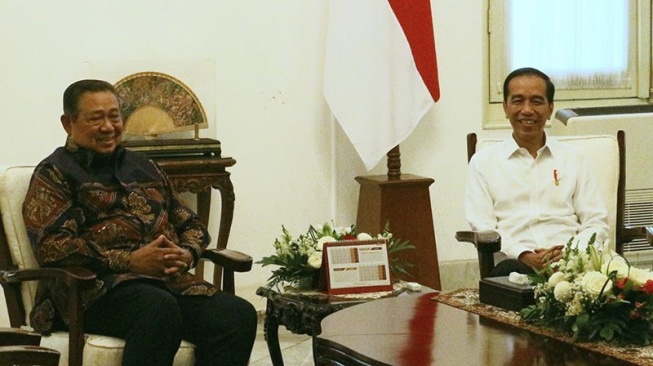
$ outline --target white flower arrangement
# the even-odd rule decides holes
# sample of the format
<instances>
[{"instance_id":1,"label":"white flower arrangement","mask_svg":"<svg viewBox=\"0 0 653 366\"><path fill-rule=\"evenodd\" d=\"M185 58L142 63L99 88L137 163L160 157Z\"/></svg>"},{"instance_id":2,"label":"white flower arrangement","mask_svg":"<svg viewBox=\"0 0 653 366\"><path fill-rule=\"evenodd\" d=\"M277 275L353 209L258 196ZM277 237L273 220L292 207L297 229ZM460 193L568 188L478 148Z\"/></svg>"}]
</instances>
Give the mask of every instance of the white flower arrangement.
<instances>
[{"instance_id":1,"label":"white flower arrangement","mask_svg":"<svg viewBox=\"0 0 653 366\"><path fill-rule=\"evenodd\" d=\"M273 287L285 283L291 286L298 287L302 281L309 280L313 287L317 287L317 281L322 262L322 251L324 243L346 240L369 240L376 239L367 233L357 233L354 225L343 227L338 227L329 222L322 225L311 225L306 233L301 234L296 238L282 225L282 235L274 241L275 253L256 262L262 266L273 265L280 266L272 274L268 280L267 287ZM382 233L378 234L376 238L388 240L388 253L390 257L390 265L393 273L405 273L405 268L411 265L391 255L406 249L414 248L413 244L394 238L387 224Z\"/></svg>"},{"instance_id":2,"label":"white flower arrangement","mask_svg":"<svg viewBox=\"0 0 653 366\"><path fill-rule=\"evenodd\" d=\"M572 237L565 247L562 259L549 265L542 271L533 276L536 304L522 309L521 316L525 321L553 327L572 334L574 340L582 340L586 341L601 340L626 344L649 345L653 340L653 329L650 324L653 317L653 272L631 266L626 259L609 250L599 251L594 244L595 236L593 236L584 250L579 249L579 244Z\"/></svg>"}]
</instances>

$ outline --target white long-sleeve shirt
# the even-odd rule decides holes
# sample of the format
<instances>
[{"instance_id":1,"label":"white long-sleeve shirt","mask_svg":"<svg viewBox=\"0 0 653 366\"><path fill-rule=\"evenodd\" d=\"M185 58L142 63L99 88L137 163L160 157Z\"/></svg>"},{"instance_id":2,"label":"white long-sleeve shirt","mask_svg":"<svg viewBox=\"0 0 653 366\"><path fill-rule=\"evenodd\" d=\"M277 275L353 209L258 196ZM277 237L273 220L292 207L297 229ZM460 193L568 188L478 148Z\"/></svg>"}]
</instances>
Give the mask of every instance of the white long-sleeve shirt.
<instances>
[{"instance_id":1,"label":"white long-sleeve shirt","mask_svg":"<svg viewBox=\"0 0 653 366\"><path fill-rule=\"evenodd\" d=\"M580 150L570 145L555 140L547 136L545 146L538 150L537 158L533 158L526 149L520 148L512 138L476 152L469 164L465 200L466 215L472 230L497 230L502 236L502 251L510 258L518 258L521 253L539 248L547 248L559 244L566 244L572 236L582 246L587 243L593 233L597 234L596 238L599 248L607 238L609 230L607 212L597 185Z\"/></svg>"}]
</instances>

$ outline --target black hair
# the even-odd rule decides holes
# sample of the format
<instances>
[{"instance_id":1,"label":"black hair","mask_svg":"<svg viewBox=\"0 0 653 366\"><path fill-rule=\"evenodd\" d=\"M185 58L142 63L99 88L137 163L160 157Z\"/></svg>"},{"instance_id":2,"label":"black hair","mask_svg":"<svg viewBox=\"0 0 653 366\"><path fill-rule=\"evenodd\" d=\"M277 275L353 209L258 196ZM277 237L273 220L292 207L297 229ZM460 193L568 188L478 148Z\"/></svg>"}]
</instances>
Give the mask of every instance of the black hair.
<instances>
[{"instance_id":1,"label":"black hair","mask_svg":"<svg viewBox=\"0 0 653 366\"><path fill-rule=\"evenodd\" d=\"M84 79L76 82L67 87L63 95L63 113L75 120L79 111L79 102L83 94L87 92L97 92L108 91L112 93L118 98L118 94L113 85L108 82L102 80Z\"/></svg>"},{"instance_id":2,"label":"black hair","mask_svg":"<svg viewBox=\"0 0 653 366\"><path fill-rule=\"evenodd\" d=\"M546 95L548 103L552 103L554 99L555 87L548 75L539 70L535 68L529 67L526 67L513 70L506 78L503 85L503 99L505 103L508 99L509 89L509 84L511 80L518 76L531 75L537 76L541 78L545 81L546 85Z\"/></svg>"}]
</instances>

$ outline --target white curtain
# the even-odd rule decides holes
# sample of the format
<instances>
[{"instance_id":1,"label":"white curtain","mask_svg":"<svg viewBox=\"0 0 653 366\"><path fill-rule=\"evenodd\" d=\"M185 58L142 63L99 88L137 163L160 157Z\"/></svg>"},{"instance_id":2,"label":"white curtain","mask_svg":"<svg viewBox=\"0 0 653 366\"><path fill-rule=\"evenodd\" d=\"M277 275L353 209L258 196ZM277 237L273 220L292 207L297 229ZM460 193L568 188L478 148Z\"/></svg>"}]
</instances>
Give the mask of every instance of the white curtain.
<instances>
[{"instance_id":1,"label":"white curtain","mask_svg":"<svg viewBox=\"0 0 653 366\"><path fill-rule=\"evenodd\" d=\"M567 89L599 89L628 87L630 83L629 76L629 48L629 0L508 0L509 4L506 19L510 24L510 30L508 46L509 70L525 66L534 66L544 71L551 76L557 87Z\"/></svg>"}]
</instances>

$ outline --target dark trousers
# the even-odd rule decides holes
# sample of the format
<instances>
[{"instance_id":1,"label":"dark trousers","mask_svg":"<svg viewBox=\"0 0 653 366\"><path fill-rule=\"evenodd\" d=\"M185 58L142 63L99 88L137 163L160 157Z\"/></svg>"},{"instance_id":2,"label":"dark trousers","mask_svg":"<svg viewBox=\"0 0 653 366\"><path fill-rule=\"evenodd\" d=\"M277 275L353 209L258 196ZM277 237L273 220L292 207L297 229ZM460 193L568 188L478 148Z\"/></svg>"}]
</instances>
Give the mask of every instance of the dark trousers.
<instances>
[{"instance_id":1,"label":"dark trousers","mask_svg":"<svg viewBox=\"0 0 653 366\"><path fill-rule=\"evenodd\" d=\"M211 297L203 296L177 296L156 284L144 281L129 281L118 285L87 309L85 313L85 331L89 333L100 334L124 339L126 343L123 356L123 365L143 366L147 365L158 366L171 365L182 339L189 341L195 345L196 365L247 365L250 357L256 333L257 315L253 306L245 300L225 292L219 292Z\"/></svg>"},{"instance_id":2,"label":"dark trousers","mask_svg":"<svg viewBox=\"0 0 653 366\"><path fill-rule=\"evenodd\" d=\"M496 264L496 265L492 270L489 275L490 277L494 277L509 276L513 272L524 274L534 273L533 269L522 262L516 259L505 259Z\"/></svg>"}]
</instances>

